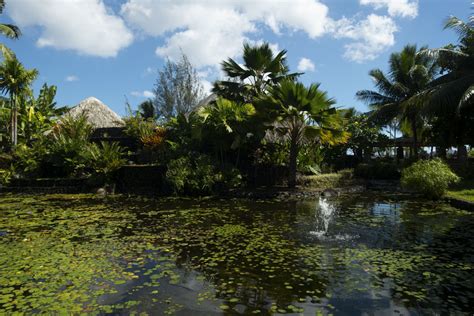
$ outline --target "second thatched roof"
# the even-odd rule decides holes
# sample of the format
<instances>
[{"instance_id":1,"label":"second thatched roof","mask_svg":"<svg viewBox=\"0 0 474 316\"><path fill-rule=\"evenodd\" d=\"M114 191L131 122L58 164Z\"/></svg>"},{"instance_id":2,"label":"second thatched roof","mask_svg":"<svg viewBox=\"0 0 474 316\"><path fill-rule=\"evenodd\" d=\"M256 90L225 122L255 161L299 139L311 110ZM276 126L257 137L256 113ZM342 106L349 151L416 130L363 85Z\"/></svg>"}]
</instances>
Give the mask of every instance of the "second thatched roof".
<instances>
[{"instance_id":1,"label":"second thatched roof","mask_svg":"<svg viewBox=\"0 0 474 316\"><path fill-rule=\"evenodd\" d=\"M70 117L76 118L82 115L86 116L87 120L92 127L96 129L101 128L122 127L126 124L116 113L98 99L94 97L90 97L80 102L78 105L77 105L70 109L65 115Z\"/></svg>"}]
</instances>

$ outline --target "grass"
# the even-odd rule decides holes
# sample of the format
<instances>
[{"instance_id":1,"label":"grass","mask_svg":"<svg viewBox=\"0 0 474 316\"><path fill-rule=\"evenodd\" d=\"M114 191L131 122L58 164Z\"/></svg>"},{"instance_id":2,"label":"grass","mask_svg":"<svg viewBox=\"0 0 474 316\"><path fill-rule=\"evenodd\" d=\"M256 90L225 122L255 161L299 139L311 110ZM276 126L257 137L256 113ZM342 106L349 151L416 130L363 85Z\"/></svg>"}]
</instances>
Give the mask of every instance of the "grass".
<instances>
[{"instance_id":1,"label":"grass","mask_svg":"<svg viewBox=\"0 0 474 316\"><path fill-rule=\"evenodd\" d=\"M474 180L466 180L452 186L448 191L447 196L467 201L472 202L474 202Z\"/></svg>"},{"instance_id":2,"label":"grass","mask_svg":"<svg viewBox=\"0 0 474 316\"><path fill-rule=\"evenodd\" d=\"M304 176L299 179L299 184L305 187L316 189L326 189L339 187L347 185L351 182L353 175L352 176L352 170L342 170L337 173L331 173L316 175Z\"/></svg>"}]
</instances>

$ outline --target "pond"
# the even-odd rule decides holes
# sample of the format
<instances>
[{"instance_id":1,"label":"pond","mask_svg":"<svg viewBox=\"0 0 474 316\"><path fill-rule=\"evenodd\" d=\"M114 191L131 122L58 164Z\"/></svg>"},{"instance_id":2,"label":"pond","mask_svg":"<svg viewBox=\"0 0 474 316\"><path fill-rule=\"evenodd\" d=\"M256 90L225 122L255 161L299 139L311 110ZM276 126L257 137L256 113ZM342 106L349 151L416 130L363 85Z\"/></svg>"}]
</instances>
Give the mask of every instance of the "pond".
<instances>
[{"instance_id":1,"label":"pond","mask_svg":"<svg viewBox=\"0 0 474 316\"><path fill-rule=\"evenodd\" d=\"M89 195L0 195L0 313L76 313L137 315L300 314L308 315L447 314L474 314L474 214L462 211L441 203L416 200L407 196L368 193L316 200L288 201L264 201L197 199L153 199L120 196L100 198Z\"/></svg>"}]
</instances>

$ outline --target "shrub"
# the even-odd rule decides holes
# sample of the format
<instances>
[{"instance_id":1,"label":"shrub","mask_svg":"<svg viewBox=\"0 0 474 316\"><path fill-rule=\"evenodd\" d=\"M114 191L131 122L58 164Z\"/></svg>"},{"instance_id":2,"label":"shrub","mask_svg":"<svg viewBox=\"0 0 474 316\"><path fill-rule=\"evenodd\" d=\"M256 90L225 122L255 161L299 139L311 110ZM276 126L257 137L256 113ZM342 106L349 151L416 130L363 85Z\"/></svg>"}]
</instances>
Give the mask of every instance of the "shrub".
<instances>
[{"instance_id":1,"label":"shrub","mask_svg":"<svg viewBox=\"0 0 474 316\"><path fill-rule=\"evenodd\" d=\"M395 163L380 161L374 161L369 163L361 163L354 168L354 173L355 177L366 179L377 180L396 180L400 178L400 172L397 165Z\"/></svg>"},{"instance_id":2,"label":"shrub","mask_svg":"<svg viewBox=\"0 0 474 316\"><path fill-rule=\"evenodd\" d=\"M96 176L102 177L106 184L109 184L114 174L119 168L125 164L126 160L123 158L124 152L123 148L116 142L109 143L107 142L101 142L100 145L94 144L90 144L84 151L82 155L83 160L87 162L88 167L91 168Z\"/></svg>"},{"instance_id":3,"label":"shrub","mask_svg":"<svg viewBox=\"0 0 474 316\"><path fill-rule=\"evenodd\" d=\"M219 176L211 162L208 156L202 155L198 155L192 158L186 157L181 157L177 159L171 160L168 164L166 175L166 180L175 194L188 194L195 195L208 194L212 193L215 184Z\"/></svg>"},{"instance_id":4,"label":"shrub","mask_svg":"<svg viewBox=\"0 0 474 316\"><path fill-rule=\"evenodd\" d=\"M403 170L402 174L401 183L404 188L419 191L427 197L437 199L441 197L446 191L449 185L460 180L458 176L452 172L448 165L439 159L434 159L432 160L422 160L415 163L409 167Z\"/></svg>"}]
</instances>

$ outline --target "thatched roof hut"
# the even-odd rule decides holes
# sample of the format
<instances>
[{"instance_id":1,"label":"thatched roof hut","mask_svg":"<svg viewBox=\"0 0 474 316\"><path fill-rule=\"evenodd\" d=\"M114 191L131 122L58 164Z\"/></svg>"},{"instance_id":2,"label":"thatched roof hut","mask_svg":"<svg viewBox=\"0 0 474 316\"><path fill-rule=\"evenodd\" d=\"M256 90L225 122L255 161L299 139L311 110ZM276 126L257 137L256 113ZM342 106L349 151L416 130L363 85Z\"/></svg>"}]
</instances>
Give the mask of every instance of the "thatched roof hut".
<instances>
[{"instance_id":1,"label":"thatched roof hut","mask_svg":"<svg viewBox=\"0 0 474 316\"><path fill-rule=\"evenodd\" d=\"M122 127L126 124L118 115L107 106L95 97L90 97L80 102L78 105L77 105L70 109L65 115L67 116L78 117L82 115L85 115L89 124L91 124L94 129L98 129L113 128Z\"/></svg>"}]
</instances>

